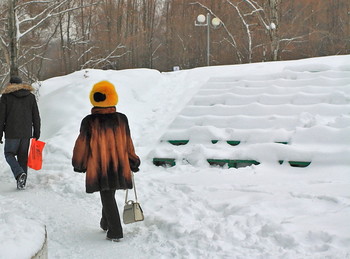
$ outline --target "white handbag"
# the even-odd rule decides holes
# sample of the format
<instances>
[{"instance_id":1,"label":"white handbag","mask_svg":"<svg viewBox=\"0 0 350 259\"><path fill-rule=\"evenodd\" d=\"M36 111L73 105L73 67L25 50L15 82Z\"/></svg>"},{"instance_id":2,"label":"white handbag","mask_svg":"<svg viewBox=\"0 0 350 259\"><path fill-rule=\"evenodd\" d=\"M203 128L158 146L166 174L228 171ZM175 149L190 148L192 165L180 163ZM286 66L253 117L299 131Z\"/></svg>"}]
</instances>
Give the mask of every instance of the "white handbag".
<instances>
[{"instance_id":1,"label":"white handbag","mask_svg":"<svg viewBox=\"0 0 350 259\"><path fill-rule=\"evenodd\" d=\"M125 203L123 213L123 220L124 224L128 224L144 220L144 217L142 209L140 205L137 200L136 186L135 183L133 174L131 171L134 191L135 197L135 201L131 200L128 200L128 189L126 190Z\"/></svg>"}]
</instances>

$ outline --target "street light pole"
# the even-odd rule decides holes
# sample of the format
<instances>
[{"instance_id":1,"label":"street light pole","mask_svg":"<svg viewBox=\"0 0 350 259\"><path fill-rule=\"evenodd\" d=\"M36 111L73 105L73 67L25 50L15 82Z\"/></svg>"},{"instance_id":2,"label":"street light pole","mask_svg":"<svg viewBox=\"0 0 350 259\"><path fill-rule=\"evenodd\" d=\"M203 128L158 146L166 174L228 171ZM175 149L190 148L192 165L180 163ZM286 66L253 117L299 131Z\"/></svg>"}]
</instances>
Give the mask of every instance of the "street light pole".
<instances>
[{"instance_id":1,"label":"street light pole","mask_svg":"<svg viewBox=\"0 0 350 259\"><path fill-rule=\"evenodd\" d=\"M207 13L207 18L206 16L207 24L207 66L210 66L210 22L209 24L210 18L210 13Z\"/></svg>"},{"instance_id":2,"label":"street light pole","mask_svg":"<svg viewBox=\"0 0 350 259\"><path fill-rule=\"evenodd\" d=\"M205 16L202 14L201 14L197 16L197 20L195 22L195 26L206 26L207 28L207 66L211 65L210 64L210 29L211 25L212 23L212 25L214 29L218 27L221 23L220 19L219 19L215 17L211 20L211 14L209 13ZM210 23L211 21L211 24Z\"/></svg>"}]
</instances>

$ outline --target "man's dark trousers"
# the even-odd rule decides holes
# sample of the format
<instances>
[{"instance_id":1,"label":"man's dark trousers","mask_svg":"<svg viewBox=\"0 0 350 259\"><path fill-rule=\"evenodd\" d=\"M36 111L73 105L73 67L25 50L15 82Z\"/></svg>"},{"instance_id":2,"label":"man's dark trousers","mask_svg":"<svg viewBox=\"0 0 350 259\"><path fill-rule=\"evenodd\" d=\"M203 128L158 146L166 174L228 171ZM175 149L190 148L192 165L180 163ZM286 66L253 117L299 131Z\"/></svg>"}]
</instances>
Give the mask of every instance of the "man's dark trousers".
<instances>
[{"instance_id":1,"label":"man's dark trousers","mask_svg":"<svg viewBox=\"0 0 350 259\"><path fill-rule=\"evenodd\" d=\"M13 174L16 179L22 172L27 173L28 151L30 142L30 138L26 138L22 139L5 139L4 155L7 162L10 166Z\"/></svg>"}]
</instances>

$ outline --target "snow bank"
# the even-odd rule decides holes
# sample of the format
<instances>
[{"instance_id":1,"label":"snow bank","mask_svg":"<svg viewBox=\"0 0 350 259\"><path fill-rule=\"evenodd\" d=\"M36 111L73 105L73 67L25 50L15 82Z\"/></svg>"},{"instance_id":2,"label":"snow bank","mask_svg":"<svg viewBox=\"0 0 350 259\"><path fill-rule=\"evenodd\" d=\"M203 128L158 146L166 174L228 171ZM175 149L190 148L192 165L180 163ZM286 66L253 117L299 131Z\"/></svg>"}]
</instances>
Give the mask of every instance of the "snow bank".
<instances>
[{"instance_id":1,"label":"snow bank","mask_svg":"<svg viewBox=\"0 0 350 259\"><path fill-rule=\"evenodd\" d=\"M48 232L49 258L190 258L350 258L350 227L348 220L350 216L349 139L349 86L350 56L337 56L293 61L199 68L168 73L147 69L116 71L84 70L62 77L52 78L41 83L39 105L42 118L42 140L46 142L43 170L29 172L27 191L17 192L15 181L4 159L0 159L0 258L28 258L42 243L45 224ZM93 84L101 80L108 80L116 85L120 100L117 109L128 116L136 150L142 159L141 171L135 175L140 202L145 214L145 221L124 226L124 238L119 244L105 241L105 233L99 229L101 207L99 194L86 194L84 190L84 175L73 172L70 163L74 142L78 134L81 119L90 113L89 93ZM248 157L260 160L261 164L241 168L211 167L204 158L215 157ZM178 158L177 165L171 168L155 167L151 162L155 154L163 155L168 153ZM279 160L309 158L313 161L307 168L294 168L285 162L280 165ZM187 145L177 147L160 141L171 137L190 140ZM116 196L120 211L124 201L124 191L118 191ZM226 140L241 140L238 146L230 146ZM17 241L21 243L26 254L20 254ZM227 121L233 128L227 127L222 121ZM290 144L274 143L286 141ZM251 119L259 123L259 128Z\"/></svg>"},{"instance_id":2,"label":"snow bank","mask_svg":"<svg viewBox=\"0 0 350 259\"><path fill-rule=\"evenodd\" d=\"M30 258L36 255L36 254L42 247L45 241L46 233L45 227L34 219L28 218L26 216L26 211L25 206L16 200L11 200L1 195L0 198L0 209L1 207L0 216L0 258L14 259L17 258Z\"/></svg>"}]
</instances>

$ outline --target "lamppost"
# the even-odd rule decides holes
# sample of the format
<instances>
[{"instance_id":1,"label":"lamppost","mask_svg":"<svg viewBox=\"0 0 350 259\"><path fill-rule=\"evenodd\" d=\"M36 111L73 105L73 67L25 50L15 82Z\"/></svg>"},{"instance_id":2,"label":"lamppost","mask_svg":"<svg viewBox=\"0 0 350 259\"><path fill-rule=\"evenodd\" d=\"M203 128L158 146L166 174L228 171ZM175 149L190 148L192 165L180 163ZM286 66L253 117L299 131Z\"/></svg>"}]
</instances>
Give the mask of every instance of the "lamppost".
<instances>
[{"instance_id":1,"label":"lamppost","mask_svg":"<svg viewBox=\"0 0 350 259\"><path fill-rule=\"evenodd\" d=\"M206 16L202 14L198 15L196 20L195 22L195 26L206 26L207 28L207 66L211 65L210 64L210 27L212 27L214 29L220 26L221 25L221 21L219 18L215 17L211 20L211 15L210 13L206 13L208 14ZM211 21L211 23L209 22Z\"/></svg>"}]
</instances>

